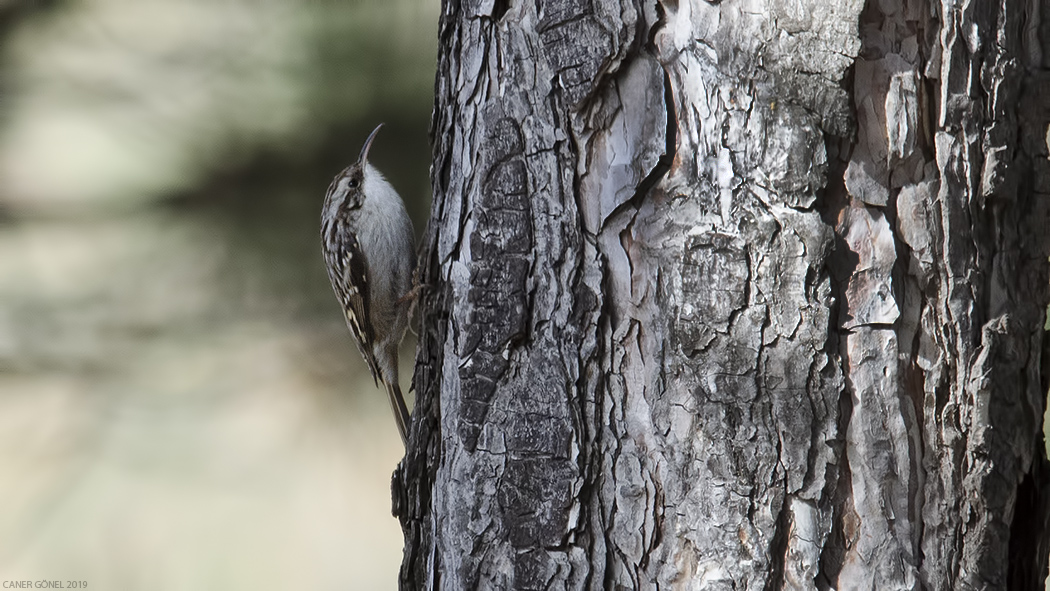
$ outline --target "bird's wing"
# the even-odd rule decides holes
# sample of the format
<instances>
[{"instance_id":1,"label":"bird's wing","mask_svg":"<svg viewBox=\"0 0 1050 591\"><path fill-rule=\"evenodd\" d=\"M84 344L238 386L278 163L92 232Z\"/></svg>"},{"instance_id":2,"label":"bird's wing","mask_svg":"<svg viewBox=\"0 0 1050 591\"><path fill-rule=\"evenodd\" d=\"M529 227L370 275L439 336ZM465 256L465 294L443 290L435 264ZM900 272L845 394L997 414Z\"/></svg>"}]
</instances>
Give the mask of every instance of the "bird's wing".
<instances>
[{"instance_id":1,"label":"bird's wing","mask_svg":"<svg viewBox=\"0 0 1050 591\"><path fill-rule=\"evenodd\" d=\"M372 327L368 320L370 312L369 307L369 286L367 270L367 262L356 238L352 233L346 232L341 237L339 248L339 260L341 271L338 291L345 314L347 324L353 335L363 357L368 365L374 380L378 380L379 373L372 349L374 338Z\"/></svg>"}]
</instances>

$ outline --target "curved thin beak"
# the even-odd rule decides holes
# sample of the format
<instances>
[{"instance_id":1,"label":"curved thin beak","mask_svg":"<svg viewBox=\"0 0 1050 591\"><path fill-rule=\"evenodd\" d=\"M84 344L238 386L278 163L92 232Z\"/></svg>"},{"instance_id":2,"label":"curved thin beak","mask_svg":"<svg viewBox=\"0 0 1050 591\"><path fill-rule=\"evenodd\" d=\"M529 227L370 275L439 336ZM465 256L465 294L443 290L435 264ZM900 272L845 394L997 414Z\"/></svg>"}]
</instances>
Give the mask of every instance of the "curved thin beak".
<instances>
[{"instance_id":1,"label":"curved thin beak","mask_svg":"<svg viewBox=\"0 0 1050 591\"><path fill-rule=\"evenodd\" d=\"M373 131L366 140L363 146L358 160L358 164L362 164L367 161L367 156L373 141L375 138L378 132L383 125L381 122Z\"/></svg>"}]
</instances>

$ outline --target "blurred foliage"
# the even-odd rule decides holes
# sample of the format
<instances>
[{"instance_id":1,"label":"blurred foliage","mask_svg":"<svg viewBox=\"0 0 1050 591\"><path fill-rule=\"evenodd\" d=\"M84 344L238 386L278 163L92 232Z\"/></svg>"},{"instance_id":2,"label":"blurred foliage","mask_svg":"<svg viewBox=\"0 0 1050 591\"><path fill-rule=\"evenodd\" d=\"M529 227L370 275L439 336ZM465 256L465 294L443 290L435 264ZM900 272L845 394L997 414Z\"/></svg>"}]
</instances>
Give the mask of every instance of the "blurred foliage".
<instances>
[{"instance_id":1,"label":"blurred foliage","mask_svg":"<svg viewBox=\"0 0 1050 591\"><path fill-rule=\"evenodd\" d=\"M9 33L4 53L6 88L0 149L0 194L10 208L33 211L73 207L82 210L129 206L175 193L193 192L209 176L234 170L249 171L259 153L268 153L298 170L318 162L345 161L355 155L359 138L381 117L406 136L384 133L384 142L415 144L408 153L420 156L431 107L437 4L417 1L259 0L97 0L78 2L71 0L58 9L38 10ZM412 176L410 195L418 193L427 162L404 164L404 173Z\"/></svg>"},{"instance_id":2,"label":"blurred foliage","mask_svg":"<svg viewBox=\"0 0 1050 591\"><path fill-rule=\"evenodd\" d=\"M386 124L370 154L405 198L421 233L429 207L427 131L432 104L438 6L436 0L0 0L0 579L86 579L93 589L394 589L400 554L400 528L389 515L389 475L402 451L389 411L353 346L327 282L319 251L318 217L329 179L356 157L363 140L378 121ZM406 343L401 375L410 376L411 343Z\"/></svg>"}]
</instances>

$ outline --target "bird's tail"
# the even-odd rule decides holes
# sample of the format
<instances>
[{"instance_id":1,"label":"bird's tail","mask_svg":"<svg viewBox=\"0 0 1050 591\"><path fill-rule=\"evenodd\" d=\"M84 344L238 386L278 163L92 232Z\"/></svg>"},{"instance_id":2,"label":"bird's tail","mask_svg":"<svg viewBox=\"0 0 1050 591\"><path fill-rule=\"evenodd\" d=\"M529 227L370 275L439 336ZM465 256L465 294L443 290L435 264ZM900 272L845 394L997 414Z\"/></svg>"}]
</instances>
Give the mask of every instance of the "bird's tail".
<instances>
[{"instance_id":1,"label":"bird's tail","mask_svg":"<svg viewBox=\"0 0 1050 591\"><path fill-rule=\"evenodd\" d=\"M410 424L410 415L406 405L400 388L397 383L387 383L386 388L393 412L397 428L403 443L407 449L408 439L408 428Z\"/></svg>"}]
</instances>

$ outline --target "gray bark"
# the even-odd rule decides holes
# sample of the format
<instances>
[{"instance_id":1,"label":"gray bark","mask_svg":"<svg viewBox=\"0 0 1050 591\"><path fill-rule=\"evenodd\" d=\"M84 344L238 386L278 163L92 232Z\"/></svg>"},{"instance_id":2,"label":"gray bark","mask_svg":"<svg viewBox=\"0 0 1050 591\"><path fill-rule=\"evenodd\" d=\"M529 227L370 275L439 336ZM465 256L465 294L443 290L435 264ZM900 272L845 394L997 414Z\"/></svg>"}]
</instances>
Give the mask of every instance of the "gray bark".
<instances>
[{"instance_id":1,"label":"gray bark","mask_svg":"<svg viewBox=\"0 0 1050 591\"><path fill-rule=\"evenodd\" d=\"M1042 1L932 0L655 2L598 0L444 1L434 116L434 204L422 256L423 321L415 380L418 398L409 451L394 477L394 504L407 538L400 584L406 589L1034 589L1042 587L1048 554L1047 464L1040 428L1049 376L1044 332L1050 223L1050 167L1047 160L1050 78L1042 58L1048 36Z\"/></svg>"}]
</instances>

